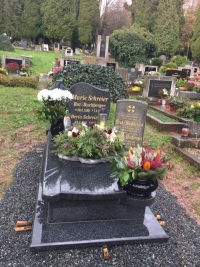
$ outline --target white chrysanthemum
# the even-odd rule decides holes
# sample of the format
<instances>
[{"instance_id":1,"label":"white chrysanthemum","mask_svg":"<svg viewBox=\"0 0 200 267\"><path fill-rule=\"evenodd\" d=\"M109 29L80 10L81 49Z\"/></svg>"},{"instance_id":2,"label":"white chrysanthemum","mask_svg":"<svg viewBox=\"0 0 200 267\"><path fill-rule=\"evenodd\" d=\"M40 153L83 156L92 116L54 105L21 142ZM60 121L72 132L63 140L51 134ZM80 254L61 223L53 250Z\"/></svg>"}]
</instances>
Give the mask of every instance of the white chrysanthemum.
<instances>
[{"instance_id":1,"label":"white chrysanthemum","mask_svg":"<svg viewBox=\"0 0 200 267\"><path fill-rule=\"evenodd\" d=\"M72 135L72 131L68 131L68 137L71 137Z\"/></svg>"},{"instance_id":2,"label":"white chrysanthemum","mask_svg":"<svg viewBox=\"0 0 200 267\"><path fill-rule=\"evenodd\" d=\"M50 90L46 89L41 90L39 93L38 92L37 98L39 101L43 101L43 99L47 100L49 96L50 98L51 95Z\"/></svg>"},{"instance_id":3,"label":"white chrysanthemum","mask_svg":"<svg viewBox=\"0 0 200 267\"><path fill-rule=\"evenodd\" d=\"M72 99L73 97L71 93L67 90L62 90L58 88L56 88L52 90L45 89L41 90L38 94L38 100L41 101L44 99L47 100L49 98L51 100L57 101L61 101L63 99Z\"/></svg>"}]
</instances>

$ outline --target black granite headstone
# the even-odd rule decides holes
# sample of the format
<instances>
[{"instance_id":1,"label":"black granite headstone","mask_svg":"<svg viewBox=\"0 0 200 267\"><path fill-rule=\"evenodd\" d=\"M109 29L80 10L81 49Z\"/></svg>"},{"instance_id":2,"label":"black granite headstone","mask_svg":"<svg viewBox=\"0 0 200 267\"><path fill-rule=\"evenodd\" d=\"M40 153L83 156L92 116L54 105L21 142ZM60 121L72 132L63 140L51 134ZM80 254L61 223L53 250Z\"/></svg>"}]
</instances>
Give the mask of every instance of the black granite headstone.
<instances>
[{"instance_id":1,"label":"black granite headstone","mask_svg":"<svg viewBox=\"0 0 200 267\"><path fill-rule=\"evenodd\" d=\"M166 76L173 76L179 78L186 78L187 74L185 71L179 70L167 70L166 72Z\"/></svg>"},{"instance_id":2,"label":"black granite headstone","mask_svg":"<svg viewBox=\"0 0 200 267\"><path fill-rule=\"evenodd\" d=\"M149 88L148 97L157 97L158 99L159 95L158 93L159 89L164 89L164 88L168 90L169 91L171 90L172 82L173 81L157 80L150 80Z\"/></svg>"},{"instance_id":3,"label":"black granite headstone","mask_svg":"<svg viewBox=\"0 0 200 267\"><path fill-rule=\"evenodd\" d=\"M91 122L97 122L98 120L98 115L100 111L100 109L105 108L106 113L109 115L110 109L110 96L109 89L101 89L86 83L82 82L81 82L74 85L69 89L73 96L73 100L71 101L70 102L69 111L71 115L71 119L72 123L76 122L77 121L81 122L85 122L88 124Z\"/></svg>"},{"instance_id":4,"label":"black granite headstone","mask_svg":"<svg viewBox=\"0 0 200 267\"><path fill-rule=\"evenodd\" d=\"M17 63L19 66L19 68L22 64L22 60L18 59L6 58L5 61L5 65L9 63Z\"/></svg>"},{"instance_id":5,"label":"black granite headstone","mask_svg":"<svg viewBox=\"0 0 200 267\"><path fill-rule=\"evenodd\" d=\"M118 100L117 103L115 121L115 125L119 130L123 138L125 147L127 148L136 146L137 144L142 145L146 115L148 106L147 103L141 101L131 100Z\"/></svg>"},{"instance_id":6,"label":"black granite headstone","mask_svg":"<svg viewBox=\"0 0 200 267\"><path fill-rule=\"evenodd\" d=\"M156 68L154 67L145 67L145 73L151 72L152 71L156 71Z\"/></svg>"},{"instance_id":7,"label":"black granite headstone","mask_svg":"<svg viewBox=\"0 0 200 267\"><path fill-rule=\"evenodd\" d=\"M128 82L133 82L138 76L138 69L136 68L130 68L132 69L128 69Z\"/></svg>"},{"instance_id":8,"label":"black granite headstone","mask_svg":"<svg viewBox=\"0 0 200 267\"><path fill-rule=\"evenodd\" d=\"M106 44L105 40L101 40L100 51L100 57L105 57L105 52Z\"/></svg>"},{"instance_id":9,"label":"black granite headstone","mask_svg":"<svg viewBox=\"0 0 200 267\"><path fill-rule=\"evenodd\" d=\"M107 65L107 67L112 68L115 72L116 67L116 63L112 62L114 63L110 62L108 62Z\"/></svg>"},{"instance_id":10,"label":"black granite headstone","mask_svg":"<svg viewBox=\"0 0 200 267\"><path fill-rule=\"evenodd\" d=\"M72 59L74 60L70 59L66 59L68 60L64 60L64 66L75 64L80 64L80 60Z\"/></svg>"},{"instance_id":11,"label":"black granite headstone","mask_svg":"<svg viewBox=\"0 0 200 267\"><path fill-rule=\"evenodd\" d=\"M188 69L184 68L186 69L182 69L182 71L186 72L186 76L190 76L191 70L192 69Z\"/></svg>"}]
</instances>

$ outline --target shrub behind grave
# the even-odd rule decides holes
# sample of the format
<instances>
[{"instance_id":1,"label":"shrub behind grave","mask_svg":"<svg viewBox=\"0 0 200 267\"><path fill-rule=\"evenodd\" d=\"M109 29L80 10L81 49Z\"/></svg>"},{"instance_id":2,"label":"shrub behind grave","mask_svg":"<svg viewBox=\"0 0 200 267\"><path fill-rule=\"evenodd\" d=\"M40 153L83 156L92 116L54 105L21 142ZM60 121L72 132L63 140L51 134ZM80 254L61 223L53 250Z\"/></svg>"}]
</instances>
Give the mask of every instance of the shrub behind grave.
<instances>
[{"instance_id":1,"label":"shrub behind grave","mask_svg":"<svg viewBox=\"0 0 200 267\"><path fill-rule=\"evenodd\" d=\"M54 81L63 79L65 86L69 88L73 85L80 82L84 82L95 86L99 88L105 89L109 89L111 97L111 99L115 102L120 99L127 98L128 98L127 92L125 84L120 76L110 68L96 65L77 65L73 64L75 65L68 65L63 68L63 70L58 71L53 77L53 83Z\"/></svg>"},{"instance_id":2,"label":"shrub behind grave","mask_svg":"<svg viewBox=\"0 0 200 267\"><path fill-rule=\"evenodd\" d=\"M38 80L36 78L32 77L27 77L15 76L9 77L11 76L6 76L2 74L0 74L0 84L1 84L5 86L9 86L16 87L16 86L27 87L37 88L38 82Z\"/></svg>"}]
</instances>

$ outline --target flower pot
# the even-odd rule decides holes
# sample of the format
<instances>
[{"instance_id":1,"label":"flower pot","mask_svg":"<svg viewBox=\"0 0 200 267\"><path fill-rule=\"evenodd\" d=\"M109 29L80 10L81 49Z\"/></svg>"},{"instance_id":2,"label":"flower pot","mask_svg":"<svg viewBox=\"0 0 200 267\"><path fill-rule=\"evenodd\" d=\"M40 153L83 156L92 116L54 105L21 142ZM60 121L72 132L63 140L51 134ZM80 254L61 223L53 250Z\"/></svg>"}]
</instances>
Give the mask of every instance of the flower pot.
<instances>
[{"instance_id":1,"label":"flower pot","mask_svg":"<svg viewBox=\"0 0 200 267\"><path fill-rule=\"evenodd\" d=\"M60 117L56 124L52 124L50 127L50 129L52 136L58 135L60 132L64 130L63 116L61 119Z\"/></svg>"},{"instance_id":2,"label":"flower pot","mask_svg":"<svg viewBox=\"0 0 200 267\"><path fill-rule=\"evenodd\" d=\"M150 196L152 192L156 190L158 186L158 181L157 179L151 180L153 179L148 179L144 180L135 180L131 182L124 186L121 185L120 181L118 181L118 185L120 189L121 187L123 190L127 192L127 194L133 195L135 196L146 197Z\"/></svg>"},{"instance_id":3,"label":"flower pot","mask_svg":"<svg viewBox=\"0 0 200 267\"><path fill-rule=\"evenodd\" d=\"M196 122L200 122L200 115L195 115L194 118L195 123Z\"/></svg>"},{"instance_id":4,"label":"flower pot","mask_svg":"<svg viewBox=\"0 0 200 267\"><path fill-rule=\"evenodd\" d=\"M178 109L179 108L170 106L170 111L176 112Z\"/></svg>"},{"instance_id":5,"label":"flower pot","mask_svg":"<svg viewBox=\"0 0 200 267\"><path fill-rule=\"evenodd\" d=\"M187 91L187 88L183 87L179 87L179 90L182 91Z\"/></svg>"}]
</instances>

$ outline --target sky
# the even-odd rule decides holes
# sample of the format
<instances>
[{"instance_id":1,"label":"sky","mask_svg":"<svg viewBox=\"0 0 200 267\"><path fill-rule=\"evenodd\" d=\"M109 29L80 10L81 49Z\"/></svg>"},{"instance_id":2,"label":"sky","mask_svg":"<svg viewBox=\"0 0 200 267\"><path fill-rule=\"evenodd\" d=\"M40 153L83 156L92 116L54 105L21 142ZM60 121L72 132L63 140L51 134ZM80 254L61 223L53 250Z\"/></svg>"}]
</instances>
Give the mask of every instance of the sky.
<instances>
[{"instance_id":1,"label":"sky","mask_svg":"<svg viewBox=\"0 0 200 267\"><path fill-rule=\"evenodd\" d=\"M101 17L104 12L105 6L106 8L106 3L110 3L111 5L115 3L117 1L115 0L99 0L100 3L101 1L100 14ZM124 4L126 1L129 6L132 2L132 0L121 0L124 1Z\"/></svg>"}]
</instances>

